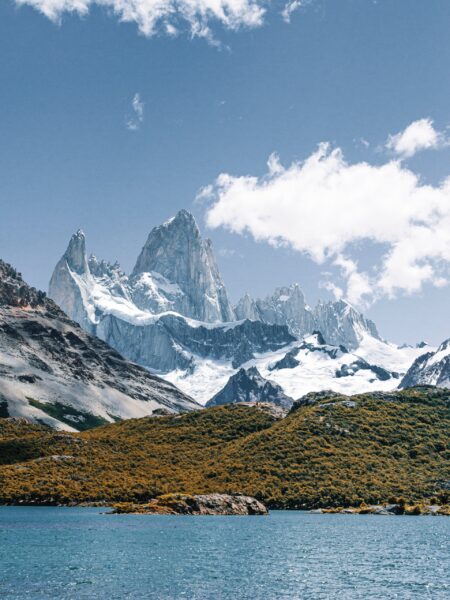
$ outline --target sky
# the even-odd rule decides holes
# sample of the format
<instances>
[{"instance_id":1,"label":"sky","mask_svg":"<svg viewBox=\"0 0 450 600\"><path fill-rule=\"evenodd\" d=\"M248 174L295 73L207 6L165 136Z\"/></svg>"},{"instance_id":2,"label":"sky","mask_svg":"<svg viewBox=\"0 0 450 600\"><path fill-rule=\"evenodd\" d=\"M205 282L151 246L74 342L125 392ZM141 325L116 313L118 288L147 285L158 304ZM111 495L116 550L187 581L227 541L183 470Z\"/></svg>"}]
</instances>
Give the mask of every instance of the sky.
<instances>
[{"instance_id":1,"label":"sky","mask_svg":"<svg viewBox=\"0 0 450 600\"><path fill-rule=\"evenodd\" d=\"M31 284L46 290L53 268L78 227L86 232L88 249L101 258L118 261L129 273L150 230L183 207L193 212L203 233L213 240L219 266L233 302L246 291L256 297L269 295L275 287L299 282L309 303L341 297L349 299L376 322L382 336L398 343L426 340L436 344L449 336L450 270L450 3L446 0L306 0L294 2L163 0L157 6L148 0L6 0L0 3L0 257L12 263Z\"/></svg>"}]
</instances>

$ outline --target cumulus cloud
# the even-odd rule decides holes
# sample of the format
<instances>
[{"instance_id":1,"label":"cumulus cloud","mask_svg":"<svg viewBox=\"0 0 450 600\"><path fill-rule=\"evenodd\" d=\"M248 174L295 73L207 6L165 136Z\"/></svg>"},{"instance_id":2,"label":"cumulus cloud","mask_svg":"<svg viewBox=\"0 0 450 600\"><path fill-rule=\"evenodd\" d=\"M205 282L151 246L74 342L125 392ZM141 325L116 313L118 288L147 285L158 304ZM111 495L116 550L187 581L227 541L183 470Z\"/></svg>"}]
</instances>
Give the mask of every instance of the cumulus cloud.
<instances>
[{"instance_id":1,"label":"cumulus cloud","mask_svg":"<svg viewBox=\"0 0 450 600\"><path fill-rule=\"evenodd\" d=\"M443 133L436 130L432 120L428 118L423 118L412 123L403 131L393 135L390 135L385 146L396 154L401 157L407 158L411 157L419 151L427 149L436 149L444 146L448 143Z\"/></svg>"},{"instance_id":2,"label":"cumulus cloud","mask_svg":"<svg viewBox=\"0 0 450 600\"><path fill-rule=\"evenodd\" d=\"M126 125L129 130L135 131L139 129L144 120L144 104L142 101L139 93L136 93L133 98L131 103L132 109L132 114L128 119L127 117Z\"/></svg>"},{"instance_id":3,"label":"cumulus cloud","mask_svg":"<svg viewBox=\"0 0 450 600\"><path fill-rule=\"evenodd\" d=\"M334 266L343 278L345 290L330 280L323 284L338 296L343 296L361 307L383 296L394 297L399 293L411 294L420 290L425 283L440 286L447 284L450 276L450 177L437 186L423 184L417 174L408 169L397 159L378 165L361 162L350 164L345 160L342 150L323 143L306 160L284 167L276 155L269 157L267 173L263 176L235 176L224 173L200 192L201 197L209 196L210 202L206 209L206 224L212 228L223 227L238 234L249 233L257 240L265 241L275 246L285 245L305 254L318 264ZM378 249L377 258L363 270L358 266L358 248L368 241Z\"/></svg>"},{"instance_id":4,"label":"cumulus cloud","mask_svg":"<svg viewBox=\"0 0 450 600\"><path fill-rule=\"evenodd\" d=\"M16 4L32 6L54 22L60 22L64 14L74 13L85 17L94 6L104 7L109 10L121 21L136 23L142 35L151 36L161 32L174 36L187 25L192 36L206 38L212 40L210 24L215 22L230 30L236 30L242 27L254 28L262 25L265 12L265 0L15 0Z\"/></svg>"}]
</instances>

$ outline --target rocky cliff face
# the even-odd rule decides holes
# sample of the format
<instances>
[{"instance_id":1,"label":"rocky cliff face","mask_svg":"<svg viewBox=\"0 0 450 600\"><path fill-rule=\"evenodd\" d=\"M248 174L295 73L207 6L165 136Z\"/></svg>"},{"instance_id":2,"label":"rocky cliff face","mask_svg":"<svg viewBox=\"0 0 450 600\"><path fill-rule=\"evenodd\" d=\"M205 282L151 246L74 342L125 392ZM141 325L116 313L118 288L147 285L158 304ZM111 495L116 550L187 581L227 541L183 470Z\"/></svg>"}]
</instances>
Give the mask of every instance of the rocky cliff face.
<instances>
[{"instance_id":1,"label":"rocky cliff face","mask_svg":"<svg viewBox=\"0 0 450 600\"><path fill-rule=\"evenodd\" d=\"M87 309L91 304L85 289L80 285L80 281L86 281L86 287L90 284L92 288L93 282L87 260L85 244L85 234L79 229L71 238L64 254L57 264L52 275L49 286L49 295L63 311L87 331L93 333L94 328L92 322L93 312Z\"/></svg>"},{"instance_id":2,"label":"rocky cliff face","mask_svg":"<svg viewBox=\"0 0 450 600\"><path fill-rule=\"evenodd\" d=\"M321 331L327 342L334 345L343 345L349 349L356 349L365 336L369 336L379 340L380 338L375 324L370 320L366 318L351 305L345 301L339 300L340 301L325 303L319 303L314 310L314 319L317 329Z\"/></svg>"},{"instance_id":3,"label":"rocky cliff face","mask_svg":"<svg viewBox=\"0 0 450 600\"><path fill-rule=\"evenodd\" d=\"M256 367L252 367L247 369L242 368L234 375L229 380L223 389L218 392L207 404L208 407L226 404L264 402L273 404L287 409L292 406L293 399L284 394L283 389L277 384L262 377Z\"/></svg>"},{"instance_id":4,"label":"rocky cliff face","mask_svg":"<svg viewBox=\"0 0 450 600\"><path fill-rule=\"evenodd\" d=\"M236 318L245 318L287 326L292 334L300 338L311 333L315 330L320 331L329 343L335 345L343 345L350 349L357 348L364 336L368 335L380 340L378 332L374 323L366 318L347 302L343 301L320 303L313 309L308 306L297 283L289 287L277 288L273 295L269 296L262 300L254 300L247 294L242 298L235 307Z\"/></svg>"},{"instance_id":5,"label":"rocky cliff face","mask_svg":"<svg viewBox=\"0 0 450 600\"><path fill-rule=\"evenodd\" d=\"M157 273L170 285L175 285L179 288L172 295L172 310L190 318L208 322L218 322L231 321L235 318L227 296L226 290L215 261L210 240L203 240L193 215L182 209L175 217L151 231L133 269L132 278L139 280L141 287L145 281L141 275ZM137 304L145 310L154 306L147 306L141 293ZM164 291L164 286L158 286Z\"/></svg>"},{"instance_id":6,"label":"rocky cliff face","mask_svg":"<svg viewBox=\"0 0 450 600\"><path fill-rule=\"evenodd\" d=\"M199 407L194 401L167 382L152 375L146 370L128 361L101 340L87 333L42 292L28 286L14 269L0 260L0 403L3 416L23 417L32 421L45 423L55 428L77 430L120 419L150 415L162 409L172 413L188 411ZM85 262L73 260L70 265L80 271L86 268Z\"/></svg>"},{"instance_id":7,"label":"rocky cliff face","mask_svg":"<svg viewBox=\"0 0 450 600\"><path fill-rule=\"evenodd\" d=\"M401 382L400 387L405 388L420 385L433 385L444 388L450 388L450 338L442 343L435 352L428 352L418 357L407 372Z\"/></svg>"}]
</instances>

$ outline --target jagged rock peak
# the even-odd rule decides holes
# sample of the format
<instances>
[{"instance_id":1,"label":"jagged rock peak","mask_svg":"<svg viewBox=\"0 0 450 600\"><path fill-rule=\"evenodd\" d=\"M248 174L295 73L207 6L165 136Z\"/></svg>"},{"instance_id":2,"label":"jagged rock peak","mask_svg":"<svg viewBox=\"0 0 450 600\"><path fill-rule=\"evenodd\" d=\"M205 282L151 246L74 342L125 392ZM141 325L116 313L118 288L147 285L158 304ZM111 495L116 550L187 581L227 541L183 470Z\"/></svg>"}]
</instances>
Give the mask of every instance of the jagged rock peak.
<instances>
[{"instance_id":1,"label":"jagged rock peak","mask_svg":"<svg viewBox=\"0 0 450 600\"><path fill-rule=\"evenodd\" d=\"M181 210L171 219L151 231L134 267L131 277L136 279L144 273L159 273L171 284L176 284L185 295L174 309L186 316L209 322L233 320L234 314L227 297L227 293L215 260L211 241L202 239L198 226L192 214L185 210Z\"/></svg>"},{"instance_id":2,"label":"jagged rock peak","mask_svg":"<svg viewBox=\"0 0 450 600\"><path fill-rule=\"evenodd\" d=\"M217 393L208 402L205 406L216 406L225 404L262 402L268 402L288 409L292 404L293 400L285 394L282 388L276 383L262 377L257 368L254 366L247 369L242 368L230 378L224 388Z\"/></svg>"},{"instance_id":3,"label":"jagged rock peak","mask_svg":"<svg viewBox=\"0 0 450 600\"><path fill-rule=\"evenodd\" d=\"M142 273L156 271L171 281L175 281L175 268L183 261L185 268L189 266L187 262L190 255L202 245L200 231L193 215L183 208L174 216L162 224L152 229L143 247L132 272L132 276ZM169 246L176 242L174 247ZM175 252L180 255L175 257Z\"/></svg>"},{"instance_id":4,"label":"jagged rock peak","mask_svg":"<svg viewBox=\"0 0 450 600\"><path fill-rule=\"evenodd\" d=\"M248 319L251 320L259 320L260 316L255 302L251 296L246 292L242 298L238 302L234 308L235 315L238 320Z\"/></svg>"},{"instance_id":5,"label":"jagged rock peak","mask_svg":"<svg viewBox=\"0 0 450 600\"><path fill-rule=\"evenodd\" d=\"M72 235L63 258L67 261L69 268L79 274L82 274L88 271L88 267L85 242L85 234L80 228Z\"/></svg>"},{"instance_id":6,"label":"jagged rock peak","mask_svg":"<svg viewBox=\"0 0 450 600\"><path fill-rule=\"evenodd\" d=\"M420 385L433 385L444 388L450 388L450 338L441 343L435 352L428 352L418 357L411 366L402 380L399 387L404 388Z\"/></svg>"}]
</instances>

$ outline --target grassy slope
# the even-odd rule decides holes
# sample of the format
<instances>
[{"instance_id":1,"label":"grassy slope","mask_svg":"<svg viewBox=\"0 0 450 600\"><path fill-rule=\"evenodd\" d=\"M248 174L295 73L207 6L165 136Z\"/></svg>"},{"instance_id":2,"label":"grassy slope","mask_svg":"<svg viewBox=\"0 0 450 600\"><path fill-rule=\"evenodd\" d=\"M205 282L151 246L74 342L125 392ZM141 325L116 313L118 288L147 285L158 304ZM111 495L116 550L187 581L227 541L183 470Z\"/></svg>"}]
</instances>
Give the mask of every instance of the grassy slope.
<instances>
[{"instance_id":1,"label":"grassy slope","mask_svg":"<svg viewBox=\"0 0 450 600\"><path fill-rule=\"evenodd\" d=\"M258 409L236 405L209 409L180 416L132 420L105 426L80 434L57 433L39 426L0 420L0 501L34 500L67 502L73 500L143 500L158 494L176 491L192 493L241 491L261 498L273 506L300 507L350 505L388 500L391 496L402 496L411 502L446 492L442 482L450 480L449 410L449 392L417 389L398 393L395 401L384 401L365 395L353 397L358 407L350 408L340 404L341 398L322 400L314 405L301 407L280 422Z\"/></svg>"}]
</instances>

